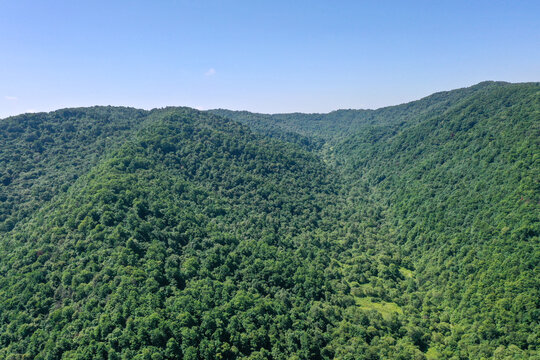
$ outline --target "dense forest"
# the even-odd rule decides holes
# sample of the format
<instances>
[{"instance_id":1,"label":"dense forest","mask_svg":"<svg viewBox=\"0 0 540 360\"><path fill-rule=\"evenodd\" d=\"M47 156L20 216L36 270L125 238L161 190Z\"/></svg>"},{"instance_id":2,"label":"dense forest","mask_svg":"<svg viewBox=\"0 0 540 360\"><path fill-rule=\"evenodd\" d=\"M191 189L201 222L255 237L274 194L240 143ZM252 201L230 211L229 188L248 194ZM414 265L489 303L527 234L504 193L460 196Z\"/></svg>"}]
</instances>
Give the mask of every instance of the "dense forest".
<instances>
[{"instance_id":1,"label":"dense forest","mask_svg":"<svg viewBox=\"0 0 540 360\"><path fill-rule=\"evenodd\" d=\"M47 113L25 114L0 120L0 359L540 359L540 83L483 82L472 87L434 94L415 102L374 110L341 110L325 114L261 114L224 110L201 111L177 107L149 110L114 107L70 108Z\"/></svg>"}]
</instances>

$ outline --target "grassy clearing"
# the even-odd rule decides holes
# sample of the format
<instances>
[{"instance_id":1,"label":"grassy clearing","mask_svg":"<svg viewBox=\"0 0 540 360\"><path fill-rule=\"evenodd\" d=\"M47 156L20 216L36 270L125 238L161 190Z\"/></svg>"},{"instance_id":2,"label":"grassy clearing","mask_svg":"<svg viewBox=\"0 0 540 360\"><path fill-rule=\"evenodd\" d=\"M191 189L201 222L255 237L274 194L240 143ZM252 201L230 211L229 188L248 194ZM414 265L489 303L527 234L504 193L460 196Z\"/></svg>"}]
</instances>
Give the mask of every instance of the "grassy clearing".
<instances>
[{"instance_id":1,"label":"grassy clearing","mask_svg":"<svg viewBox=\"0 0 540 360\"><path fill-rule=\"evenodd\" d=\"M429 348L425 355L427 360L435 360L440 359L441 355L439 351L434 348Z\"/></svg>"},{"instance_id":2,"label":"grassy clearing","mask_svg":"<svg viewBox=\"0 0 540 360\"><path fill-rule=\"evenodd\" d=\"M393 314L402 314L403 312L399 305L395 303L391 302L383 302L385 301L377 302L373 302L371 297L365 297L361 298L356 296L355 300L357 305L358 306L363 309L368 310L374 310L380 312L383 318L387 319Z\"/></svg>"},{"instance_id":3,"label":"grassy clearing","mask_svg":"<svg viewBox=\"0 0 540 360\"><path fill-rule=\"evenodd\" d=\"M400 267L399 270L402 275L406 278L410 278L413 277L414 273L412 270L407 269L403 267Z\"/></svg>"}]
</instances>

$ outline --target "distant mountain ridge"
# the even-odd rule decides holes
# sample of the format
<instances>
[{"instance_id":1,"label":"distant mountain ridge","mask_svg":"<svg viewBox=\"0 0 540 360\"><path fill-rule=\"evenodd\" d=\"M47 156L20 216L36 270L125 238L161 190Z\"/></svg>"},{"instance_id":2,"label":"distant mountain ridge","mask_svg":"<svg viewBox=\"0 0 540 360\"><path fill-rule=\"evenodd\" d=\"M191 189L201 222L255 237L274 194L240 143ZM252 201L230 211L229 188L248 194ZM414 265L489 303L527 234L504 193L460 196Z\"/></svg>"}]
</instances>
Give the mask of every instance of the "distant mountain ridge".
<instances>
[{"instance_id":1,"label":"distant mountain ridge","mask_svg":"<svg viewBox=\"0 0 540 360\"><path fill-rule=\"evenodd\" d=\"M248 125L253 129L267 132L273 128L278 128L286 132L296 133L307 136L321 137L326 140L359 130L359 127L369 125L397 125L402 122L421 119L444 111L449 107L470 96L508 86L517 86L521 85L502 82L485 81L471 87L435 93L419 100L398 105L385 107L374 110L362 110L346 109L338 110L327 113L317 113L309 114L299 113L267 114L253 113L245 111L234 111L223 109L208 110L212 113L234 119ZM530 83L534 85L539 83Z\"/></svg>"}]
</instances>

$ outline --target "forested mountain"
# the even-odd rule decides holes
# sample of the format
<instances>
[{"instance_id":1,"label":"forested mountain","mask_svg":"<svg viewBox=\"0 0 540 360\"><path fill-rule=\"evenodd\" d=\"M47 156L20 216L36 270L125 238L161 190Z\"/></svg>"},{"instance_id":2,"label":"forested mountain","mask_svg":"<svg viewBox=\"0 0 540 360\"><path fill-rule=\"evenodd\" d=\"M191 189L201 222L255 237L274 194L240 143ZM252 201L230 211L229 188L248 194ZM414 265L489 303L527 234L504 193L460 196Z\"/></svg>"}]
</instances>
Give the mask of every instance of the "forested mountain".
<instances>
[{"instance_id":1,"label":"forested mountain","mask_svg":"<svg viewBox=\"0 0 540 360\"><path fill-rule=\"evenodd\" d=\"M70 183L98 162L102 154L109 149L119 146L127 137L135 131L146 115L146 111L127 108L96 107L92 108L66 109L46 114L26 114L5 119L0 122L0 208L0 232L9 230L21 219L29 215L45 202L60 192L66 190Z\"/></svg>"},{"instance_id":2,"label":"forested mountain","mask_svg":"<svg viewBox=\"0 0 540 360\"><path fill-rule=\"evenodd\" d=\"M254 130L264 134L276 136L278 134L287 139L284 135L294 134L295 138L302 135L309 139L330 142L361 131L368 125L384 126L411 125L430 117L442 113L452 106L464 99L476 94L489 92L507 84L500 82L483 82L472 87L449 91L436 93L417 101L396 106L387 107L376 110L339 110L324 114L305 114L301 113L283 114L261 114L244 111L234 111L222 109L210 110L212 113L233 119L249 126Z\"/></svg>"},{"instance_id":3,"label":"forested mountain","mask_svg":"<svg viewBox=\"0 0 540 360\"><path fill-rule=\"evenodd\" d=\"M472 87L439 93L412 103L375 110L342 110L326 114L289 114L269 115L221 110L202 112L187 108L168 108L149 111L111 107L67 109L45 114L27 114L0 121L0 359L429 359L540 359L540 85L485 82Z\"/></svg>"}]
</instances>

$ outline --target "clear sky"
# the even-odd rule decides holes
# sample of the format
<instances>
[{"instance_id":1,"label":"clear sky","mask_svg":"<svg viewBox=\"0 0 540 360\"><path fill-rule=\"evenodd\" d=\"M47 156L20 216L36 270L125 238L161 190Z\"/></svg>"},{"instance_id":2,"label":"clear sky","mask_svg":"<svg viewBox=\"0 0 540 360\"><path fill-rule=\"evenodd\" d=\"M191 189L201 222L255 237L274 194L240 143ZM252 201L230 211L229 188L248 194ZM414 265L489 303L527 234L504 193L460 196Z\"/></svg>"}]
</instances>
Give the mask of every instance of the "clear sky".
<instances>
[{"instance_id":1,"label":"clear sky","mask_svg":"<svg viewBox=\"0 0 540 360\"><path fill-rule=\"evenodd\" d=\"M137 1L93 0L84 1L0 0L0 117L31 111L46 111L66 107L100 105L122 105L149 108L171 105L210 108L242 109L260 112L326 112L341 108L376 108L417 99L437 91L469 86L484 80L500 80L514 82L540 81L540 1L455 0L405 1L294 1L202 1Z\"/></svg>"}]
</instances>

